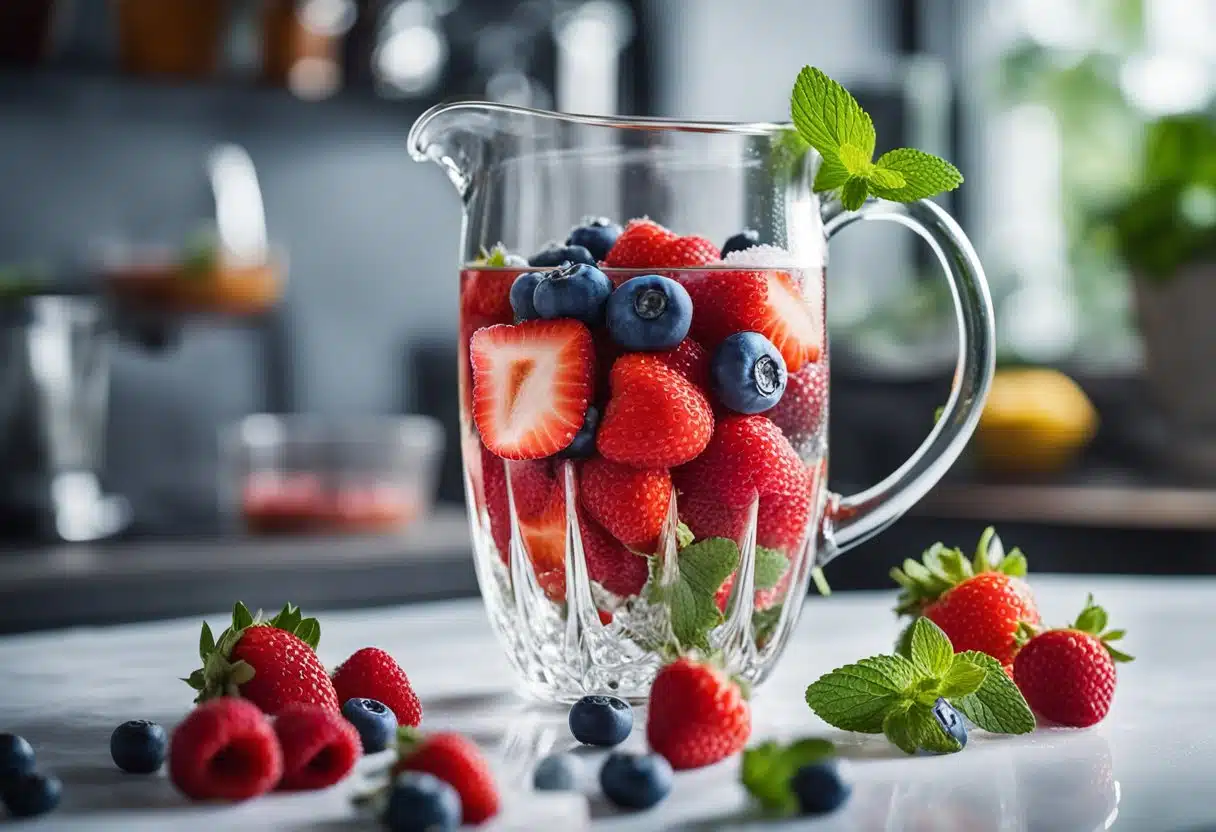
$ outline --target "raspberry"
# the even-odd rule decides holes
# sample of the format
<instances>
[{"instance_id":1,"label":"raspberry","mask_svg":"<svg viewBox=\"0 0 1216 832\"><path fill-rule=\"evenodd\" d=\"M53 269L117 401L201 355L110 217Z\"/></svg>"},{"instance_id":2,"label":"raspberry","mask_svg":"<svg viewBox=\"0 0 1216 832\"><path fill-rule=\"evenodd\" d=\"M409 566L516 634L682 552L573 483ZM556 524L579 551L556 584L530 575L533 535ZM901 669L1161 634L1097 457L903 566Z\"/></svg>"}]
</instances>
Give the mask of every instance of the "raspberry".
<instances>
[{"instance_id":1,"label":"raspberry","mask_svg":"<svg viewBox=\"0 0 1216 832\"><path fill-rule=\"evenodd\" d=\"M361 742L357 729L338 713L315 705L293 704L281 710L274 723L274 731L278 738L283 758L283 776L278 788L282 790L314 790L328 787L337 783L350 773L361 754Z\"/></svg>"},{"instance_id":2,"label":"raspberry","mask_svg":"<svg viewBox=\"0 0 1216 832\"><path fill-rule=\"evenodd\" d=\"M245 800L265 793L277 784L283 772L283 759L275 732L263 712L251 702L231 697L222 697L207 701L191 712L173 732L169 754L169 776L181 793L194 800Z\"/></svg>"}]
</instances>

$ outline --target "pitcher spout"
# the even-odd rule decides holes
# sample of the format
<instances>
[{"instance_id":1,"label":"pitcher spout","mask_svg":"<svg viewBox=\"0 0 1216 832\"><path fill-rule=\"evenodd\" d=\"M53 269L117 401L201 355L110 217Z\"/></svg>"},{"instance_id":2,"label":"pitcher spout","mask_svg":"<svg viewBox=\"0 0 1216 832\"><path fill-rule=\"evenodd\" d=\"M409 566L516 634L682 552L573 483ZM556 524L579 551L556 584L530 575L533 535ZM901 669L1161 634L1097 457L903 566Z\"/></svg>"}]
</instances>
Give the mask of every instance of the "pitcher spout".
<instances>
[{"instance_id":1,"label":"pitcher spout","mask_svg":"<svg viewBox=\"0 0 1216 832\"><path fill-rule=\"evenodd\" d=\"M484 102L460 101L442 103L432 107L422 114L412 126L407 140L410 154L415 161L433 161L441 167L462 197L470 190L477 171L482 167L488 146L499 131L494 105Z\"/></svg>"}]
</instances>

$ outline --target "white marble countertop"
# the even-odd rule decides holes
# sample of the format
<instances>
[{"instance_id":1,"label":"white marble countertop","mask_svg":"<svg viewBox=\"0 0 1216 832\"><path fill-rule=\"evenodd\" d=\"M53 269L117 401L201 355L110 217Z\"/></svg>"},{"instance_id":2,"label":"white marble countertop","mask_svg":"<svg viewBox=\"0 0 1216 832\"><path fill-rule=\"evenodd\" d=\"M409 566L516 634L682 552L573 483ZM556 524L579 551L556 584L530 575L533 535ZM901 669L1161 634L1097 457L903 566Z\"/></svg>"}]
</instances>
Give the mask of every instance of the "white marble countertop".
<instances>
[{"instance_id":1,"label":"white marble countertop","mask_svg":"<svg viewBox=\"0 0 1216 832\"><path fill-rule=\"evenodd\" d=\"M1054 623L1071 619L1091 590L1111 614L1112 625L1129 629L1125 647L1138 661L1122 667L1113 709L1105 723L1089 731L1045 730L1014 739L974 732L966 751L952 756L907 758L881 739L826 730L803 703L803 689L821 673L841 664L888 649L895 634L891 593L857 593L810 601L795 638L773 678L755 694L755 740L820 734L839 741L857 787L847 808L828 818L779 826L835 830L1095 830L1194 830L1216 828L1216 802L1209 793L1216 766L1216 736L1211 703L1216 701L1216 578L1110 578L1096 577L1039 577L1034 582L1044 616ZM59 774L66 786L59 812L25 824L0 822L7 829L210 832L216 829L322 831L378 828L349 808L357 777L327 791L303 795L272 795L238 806L193 805L181 798L162 774L149 779L121 774L109 760L108 735L115 725L129 718L150 718L172 727L189 708L190 692L178 679L195 666L198 622L181 620L108 629L74 630L0 638L0 729L20 733L32 741L43 769ZM678 776L674 793L662 806L642 814L617 813L596 797L530 795L523 789L530 760L571 743L562 709L528 704L512 696L510 671L490 633L479 602L466 601L322 616L321 658L329 665L369 643L391 650L405 667L424 702L424 727L470 732L491 754L507 793L505 813L489 829L633 830L759 828L737 779L738 759ZM628 744L641 748L644 732L636 729Z\"/></svg>"}]
</instances>

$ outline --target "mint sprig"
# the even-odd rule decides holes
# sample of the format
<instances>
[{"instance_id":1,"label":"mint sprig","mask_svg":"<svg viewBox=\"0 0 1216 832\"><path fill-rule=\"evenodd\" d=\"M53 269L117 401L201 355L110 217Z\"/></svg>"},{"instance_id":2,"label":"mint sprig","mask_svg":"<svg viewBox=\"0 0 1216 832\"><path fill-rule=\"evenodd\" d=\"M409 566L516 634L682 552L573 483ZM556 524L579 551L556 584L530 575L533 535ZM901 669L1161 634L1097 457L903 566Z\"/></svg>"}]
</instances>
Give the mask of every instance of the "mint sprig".
<instances>
[{"instance_id":1,"label":"mint sprig","mask_svg":"<svg viewBox=\"0 0 1216 832\"><path fill-rule=\"evenodd\" d=\"M859 209L869 195L899 202L910 202L957 188L963 181L962 173L948 161L913 148L899 148L885 153L875 161L876 134L871 118L845 88L818 69L807 66L799 73L791 97L791 116L798 134L824 158L812 187L819 192L838 191L842 205L849 210Z\"/></svg>"},{"instance_id":2,"label":"mint sprig","mask_svg":"<svg viewBox=\"0 0 1216 832\"><path fill-rule=\"evenodd\" d=\"M826 739L808 738L785 745L770 741L744 751L740 774L741 783L763 808L776 813L790 814L797 810L798 804L790 786L793 776L803 767L835 755L836 751L834 744Z\"/></svg>"},{"instance_id":3,"label":"mint sprig","mask_svg":"<svg viewBox=\"0 0 1216 832\"><path fill-rule=\"evenodd\" d=\"M806 689L806 701L813 711L828 724L843 730L886 735L893 744L910 754L918 749L947 754L963 747L943 730L932 714L932 705L942 696L980 728L996 733L1024 733L1034 729L1034 719L1023 697L996 660L984 654L970 652L955 654L948 637L936 624L924 617L917 619L904 639L907 655L879 655L830 671Z\"/></svg>"},{"instance_id":4,"label":"mint sprig","mask_svg":"<svg viewBox=\"0 0 1216 832\"><path fill-rule=\"evenodd\" d=\"M789 560L780 550L757 546L756 550L754 572L754 588L759 591L773 588L779 583L789 567Z\"/></svg>"},{"instance_id":5,"label":"mint sprig","mask_svg":"<svg viewBox=\"0 0 1216 832\"><path fill-rule=\"evenodd\" d=\"M655 582L655 600L666 602L669 606L672 631L677 641L685 648L699 648L709 651L708 632L725 620L714 599L723 582L736 570L740 559L738 546L734 541L724 538L707 538L680 549L678 556L678 578L668 587Z\"/></svg>"}]
</instances>

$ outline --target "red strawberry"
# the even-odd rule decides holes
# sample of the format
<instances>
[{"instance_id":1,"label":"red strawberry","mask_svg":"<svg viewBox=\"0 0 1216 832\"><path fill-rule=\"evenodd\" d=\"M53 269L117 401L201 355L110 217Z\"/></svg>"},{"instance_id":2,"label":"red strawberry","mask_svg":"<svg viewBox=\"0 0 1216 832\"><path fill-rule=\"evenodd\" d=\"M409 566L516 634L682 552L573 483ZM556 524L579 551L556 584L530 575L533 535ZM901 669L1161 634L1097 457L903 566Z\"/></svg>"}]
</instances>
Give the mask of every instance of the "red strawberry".
<instances>
[{"instance_id":1,"label":"red strawberry","mask_svg":"<svg viewBox=\"0 0 1216 832\"><path fill-rule=\"evenodd\" d=\"M597 447L601 454L610 460L644 468L667 468L690 461L704 450L713 433L713 414L708 400L703 392L675 371L640 352L617 359L611 374L611 398L605 410L597 436Z\"/></svg>"},{"instance_id":2,"label":"red strawberry","mask_svg":"<svg viewBox=\"0 0 1216 832\"><path fill-rule=\"evenodd\" d=\"M751 734L750 707L739 686L719 669L707 663L682 658L660 669L651 689L647 725L647 738L651 749L666 758L675 770L698 768L718 762L742 750Z\"/></svg>"},{"instance_id":3,"label":"red strawberry","mask_svg":"<svg viewBox=\"0 0 1216 832\"><path fill-rule=\"evenodd\" d=\"M678 237L668 241L659 248L658 262L647 264L647 267L670 268L685 268L705 266L716 263L721 259L720 251L714 243L703 237L692 235Z\"/></svg>"},{"instance_id":4,"label":"red strawberry","mask_svg":"<svg viewBox=\"0 0 1216 832\"><path fill-rule=\"evenodd\" d=\"M714 270L685 280L684 284L693 301L695 311L690 334L711 352L727 336L744 331L756 331L768 338L781 353L791 374L797 373L805 364L818 360L824 344L824 327L821 299L805 299L791 272L774 270L754 271L718 271Z\"/></svg>"},{"instance_id":5,"label":"red strawberry","mask_svg":"<svg viewBox=\"0 0 1216 832\"><path fill-rule=\"evenodd\" d=\"M710 357L703 347L691 339L686 338L673 350L641 353L636 354L671 368L703 391L710 390Z\"/></svg>"},{"instance_id":6,"label":"red strawberry","mask_svg":"<svg viewBox=\"0 0 1216 832\"><path fill-rule=\"evenodd\" d=\"M510 517L507 490L508 471L515 498L523 543L539 579L545 573L553 573L541 582L549 598L560 601L564 598L565 541L566 531L565 494L549 460L527 461L504 461L483 447L481 460L483 489L492 538L503 563L509 563Z\"/></svg>"},{"instance_id":7,"label":"red strawberry","mask_svg":"<svg viewBox=\"0 0 1216 832\"><path fill-rule=\"evenodd\" d=\"M357 730L339 713L315 706L297 703L284 708L275 719L274 728L283 756L283 776L277 788L288 791L325 789L344 779L353 769L361 754L361 741Z\"/></svg>"},{"instance_id":8,"label":"red strawberry","mask_svg":"<svg viewBox=\"0 0 1216 832\"><path fill-rule=\"evenodd\" d=\"M394 775L406 770L428 773L446 782L453 787L460 797L463 823L480 824L497 814L499 809L499 795L491 770L477 746L463 736L453 733L439 733L428 735L404 732L398 743L399 758L392 771Z\"/></svg>"},{"instance_id":9,"label":"red strawberry","mask_svg":"<svg viewBox=\"0 0 1216 832\"><path fill-rule=\"evenodd\" d=\"M635 596L641 591L649 576L649 563L647 558L633 553L594 521L586 517L580 519L580 531L589 578L610 592L623 597Z\"/></svg>"},{"instance_id":10,"label":"red strawberry","mask_svg":"<svg viewBox=\"0 0 1216 832\"><path fill-rule=\"evenodd\" d=\"M801 370L788 376L786 389L778 403L764 414L794 443L798 444L816 435L822 426L828 398L828 368L825 362L807 363Z\"/></svg>"},{"instance_id":11,"label":"red strawberry","mask_svg":"<svg viewBox=\"0 0 1216 832\"><path fill-rule=\"evenodd\" d=\"M564 568L537 573L536 578L537 582L547 598L556 603L564 603L566 596L566 576Z\"/></svg>"},{"instance_id":12,"label":"red strawberry","mask_svg":"<svg viewBox=\"0 0 1216 832\"><path fill-rule=\"evenodd\" d=\"M615 268L649 268L657 265L658 261L662 259L661 252L666 243L677 238L675 234L662 226L648 219L636 219L628 222L603 262L603 266Z\"/></svg>"},{"instance_id":13,"label":"red strawberry","mask_svg":"<svg viewBox=\"0 0 1216 832\"><path fill-rule=\"evenodd\" d=\"M190 674L187 683L199 693L195 701L201 702L221 696L239 696L249 700L267 714L274 715L290 703L315 704L337 712L339 705L332 683L315 653L320 634L319 623L313 618L303 619L299 609L288 603L274 618L266 621L256 618L239 601L234 608L232 626L214 641L208 624L204 623L200 646L204 667Z\"/></svg>"},{"instance_id":14,"label":"red strawberry","mask_svg":"<svg viewBox=\"0 0 1216 832\"><path fill-rule=\"evenodd\" d=\"M812 499L810 489L791 495L774 494L761 496L757 514L757 545L780 550L789 555L793 554L801 544L811 509ZM735 508L728 506L710 490L692 490L682 493L678 499L679 516L697 538L712 537L723 537L739 542L744 536L749 507Z\"/></svg>"},{"instance_id":15,"label":"red strawberry","mask_svg":"<svg viewBox=\"0 0 1216 832\"><path fill-rule=\"evenodd\" d=\"M1092 594L1077 621L1068 628L1039 631L1030 626L1024 627L1020 635L1034 634L1019 651L1014 661L1014 679L1033 711L1057 724L1075 727L1088 727L1102 720L1108 714L1116 684L1116 662L1129 662L1131 657L1110 646L1110 642L1122 638L1124 631L1106 631L1107 612L1094 604Z\"/></svg>"},{"instance_id":16,"label":"red strawberry","mask_svg":"<svg viewBox=\"0 0 1216 832\"><path fill-rule=\"evenodd\" d=\"M516 271L468 269L464 272L461 287L461 311L464 316L473 316L488 320L492 324L510 324L514 318L509 298L509 293L514 280L522 272Z\"/></svg>"},{"instance_id":17,"label":"red strawberry","mask_svg":"<svg viewBox=\"0 0 1216 832\"><path fill-rule=\"evenodd\" d=\"M763 509L764 497L796 498L801 512L802 500L810 493L811 479L805 466L786 438L772 422L760 415L731 415L718 421L711 441L697 459L673 472L674 482L681 493L697 493L714 497L729 508L746 508L759 495Z\"/></svg>"},{"instance_id":18,"label":"red strawberry","mask_svg":"<svg viewBox=\"0 0 1216 832\"><path fill-rule=\"evenodd\" d=\"M594 371L594 350L590 332L577 320L530 320L514 326L499 325L479 330L473 335L470 349L473 372L473 416L485 446L500 457L514 459L535 459L549 456L568 446L580 429L593 391Z\"/></svg>"},{"instance_id":19,"label":"red strawberry","mask_svg":"<svg viewBox=\"0 0 1216 832\"><path fill-rule=\"evenodd\" d=\"M777 584L767 589L756 590L753 603L756 610L766 610L785 597L793 577L793 570L787 568ZM733 588L736 575L730 575L719 589L715 596L715 603L720 611L725 612Z\"/></svg>"},{"instance_id":20,"label":"red strawberry","mask_svg":"<svg viewBox=\"0 0 1216 832\"><path fill-rule=\"evenodd\" d=\"M283 769L282 753L273 728L261 710L251 702L230 697L222 697L207 702L194 709L175 729L171 738L168 758L170 779L181 792L193 800L245 800L268 792L279 782Z\"/></svg>"},{"instance_id":21,"label":"red strawberry","mask_svg":"<svg viewBox=\"0 0 1216 832\"><path fill-rule=\"evenodd\" d=\"M923 565L909 558L901 568L892 569L891 576L902 588L896 609L898 614L924 615L940 627L950 639L956 652L975 650L987 653L1003 664L1011 663L1018 649L1016 637L1020 623L1038 624L1040 619L1031 591L1022 579L1026 573L1026 559L1017 548L1006 555L999 539L991 527L982 535L973 560L969 561L959 550L936 544L923 554Z\"/></svg>"},{"instance_id":22,"label":"red strawberry","mask_svg":"<svg viewBox=\"0 0 1216 832\"><path fill-rule=\"evenodd\" d=\"M581 468L580 485L580 498L583 506L592 517L619 541L632 549L649 554L654 552L668 513L672 492L671 476L666 469L638 469L595 456L586 461Z\"/></svg>"},{"instance_id":23,"label":"red strawberry","mask_svg":"<svg viewBox=\"0 0 1216 832\"><path fill-rule=\"evenodd\" d=\"M553 510L555 501L564 504L565 494L559 483L558 474L552 459L508 461L506 467L517 514L521 520L531 520L542 517Z\"/></svg>"},{"instance_id":24,"label":"red strawberry","mask_svg":"<svg viewBox=\"0 0 1216 832\"><path fill-rule=\"evenodd\" d=\"M506 461L495 455L482 445L481 449L481 466L483 490L492 538L503 562L507 564L509 556L510 524L509 505L507 491Z\"/></svg>"},{"instance_id":25,"label":"red strawberry","mask_svg":"<svg viewBox=\"0 0 1216 832\"><path fill-rule=\"evenodd\" d=\"M400 726L416 727L422 720L422 707L406 674L390 654L378 648L367 647L359 650L352 655L334 671L333 682L339 701L343 703L355 698L365 698L377 700L393 711Z\"/></svg>"}]
</instances>

